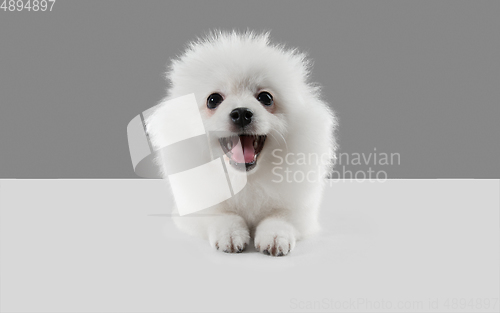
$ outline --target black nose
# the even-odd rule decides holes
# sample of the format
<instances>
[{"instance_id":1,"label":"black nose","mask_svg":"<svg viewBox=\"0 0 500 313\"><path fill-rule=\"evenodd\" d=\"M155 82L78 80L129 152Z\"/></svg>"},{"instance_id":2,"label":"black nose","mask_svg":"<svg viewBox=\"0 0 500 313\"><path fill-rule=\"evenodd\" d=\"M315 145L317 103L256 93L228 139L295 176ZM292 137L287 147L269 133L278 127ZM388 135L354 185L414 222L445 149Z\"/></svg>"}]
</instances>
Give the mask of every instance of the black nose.
<instances>
[{"instance_id":1,"label":"black nose","mask_svg":"<svg viewBox=\"0 0 500 313\"><path fill-rule=\"evenodd\" d=\"M251 123L253 115L253 112L247 108L237 108L232 111L229 115L234 124L238 126L243 127Z\"/></svg>"}]
</instances>

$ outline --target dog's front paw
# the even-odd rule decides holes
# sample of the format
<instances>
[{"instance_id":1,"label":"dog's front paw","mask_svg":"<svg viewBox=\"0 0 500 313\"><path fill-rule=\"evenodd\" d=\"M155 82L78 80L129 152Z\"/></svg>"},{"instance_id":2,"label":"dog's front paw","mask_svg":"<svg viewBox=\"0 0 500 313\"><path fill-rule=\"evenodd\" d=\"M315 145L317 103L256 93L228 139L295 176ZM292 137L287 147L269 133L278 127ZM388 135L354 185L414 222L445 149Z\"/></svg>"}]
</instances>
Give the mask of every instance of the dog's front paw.
<instances>
[{"instance_id":1,"label":"dog's front paw","mask_svg":"<svg viewBox=\"0 0 500 313\"><path fill-rule=\"evenodd\" d=\"M277 256L284 256L291 252L295 246L296 240L295 234L296 232L292 225L285 221L277 219L268 219L261 222L256 229L255 238L255 247L258 251L268 255Z\"/></svg>"},{"instance_id":2,"label":"dog's front paw","mask_svg":"<svg viewBox=\"0 0 500 313\"><path fill-rule=\"evenodd\" d=\"M215 225L213 225L209 231L209 243L218 250L228 253L241 253L247 246L250 240L250 236L248 228L243 218L237 215L229 215L220 217Z\"/></svg>"}]
</instances>

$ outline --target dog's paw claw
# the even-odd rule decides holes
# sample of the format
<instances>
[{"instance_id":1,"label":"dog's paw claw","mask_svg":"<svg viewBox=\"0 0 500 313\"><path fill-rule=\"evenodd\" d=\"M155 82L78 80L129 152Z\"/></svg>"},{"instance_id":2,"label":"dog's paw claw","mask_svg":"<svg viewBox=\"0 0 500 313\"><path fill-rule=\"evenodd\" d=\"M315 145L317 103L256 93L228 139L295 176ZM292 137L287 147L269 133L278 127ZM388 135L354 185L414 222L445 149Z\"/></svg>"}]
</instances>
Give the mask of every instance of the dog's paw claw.
<instances>
[{"instance_id":1,"label":"dog's paw claw","mask_svg":"<svg viewBox=\"0 0 500 313\"><path fill-rule=\"evenodd\" d=\"M247 229L235 229L237 230L225 231L217 234L217 239L212 245L218 250L220 250L226 253L242 253L245 249L249 243L250 237Z\"/></svg>"},{"instance_id":2,"label":"dog's paw claw","mask_svg":"<svg viewBox=\"0 0 500 313\"><path fill-rule=\"evenodd\" d=\"M256 250L266 255L277 256L284 256L289 254L293 250L296 241L293 228L287 223L283 221L267 221L257 227L255 241L255 246Z\"/></svg>"},{"instance_id":3,"label":"dog's paw claw","mask_svg":"<svg viewBox=\"0 0 500 313\"><path fill-rule=\"evenodd\" d=\"M246 249L247 245L245 242L243 245L243 247L238 247L237 251L235 252L237 253L241 253Z\"/></svg>"}]
</instances>

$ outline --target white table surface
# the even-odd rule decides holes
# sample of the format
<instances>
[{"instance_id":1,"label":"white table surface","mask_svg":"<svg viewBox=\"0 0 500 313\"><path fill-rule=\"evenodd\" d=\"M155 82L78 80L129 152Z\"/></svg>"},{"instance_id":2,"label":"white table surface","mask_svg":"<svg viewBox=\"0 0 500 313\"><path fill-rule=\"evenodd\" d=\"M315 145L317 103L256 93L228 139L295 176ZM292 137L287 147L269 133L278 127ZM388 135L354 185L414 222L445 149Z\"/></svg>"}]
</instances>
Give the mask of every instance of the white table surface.
<instances>
[{"instance_id":1,"label":"white table surface","mask_svg":"<svg viewBox=\"0 0 500 313\"><path fill-rule=\"evenodd\" d=\"M185 235L176 229L169 215L172 199L163 180L0 180L0 312L139 312L200 311L223 312L274 311L289 312L315 311L370 312L499 312L499 220L500 180L390 180L384 183L336 182L327 187L321 211L322 232L317 237L300 242L289 256L277 258L259 254L252 247L242 254L227 254L213 250L205 241Z\"/></svg>"}]
</instances>

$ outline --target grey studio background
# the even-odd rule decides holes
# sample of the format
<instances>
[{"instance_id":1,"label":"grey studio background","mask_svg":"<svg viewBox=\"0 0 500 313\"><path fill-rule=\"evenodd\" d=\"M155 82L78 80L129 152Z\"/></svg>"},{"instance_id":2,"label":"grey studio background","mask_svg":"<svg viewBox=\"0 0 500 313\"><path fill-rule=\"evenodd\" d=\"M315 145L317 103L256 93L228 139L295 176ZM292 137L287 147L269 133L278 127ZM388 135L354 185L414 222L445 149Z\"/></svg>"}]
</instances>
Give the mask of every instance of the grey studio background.
<instances>
[{"instance_id":1,"label":"grey studio background","mask_svg":"<svg viewBox=\"0 0 500 313\"><path fill-rule=\"evenodd\" d=\"M346 170L384 170L390 178L500 178L500 35L500 1L313 1L79 1L57 0L52 12L0 12L0 178L135 178L127 146L126 126L133 117L158 103L165 94L166 83L163 77L169 59L181 53L187 42L211 29L270 30L273 40L308 52L315 63L311 80L322 84L324 97L332 104L340 119L339 140L341 153L400 153L400 163L389 166L376 164L346 165Z\"/></svg>"}]
</instances>

